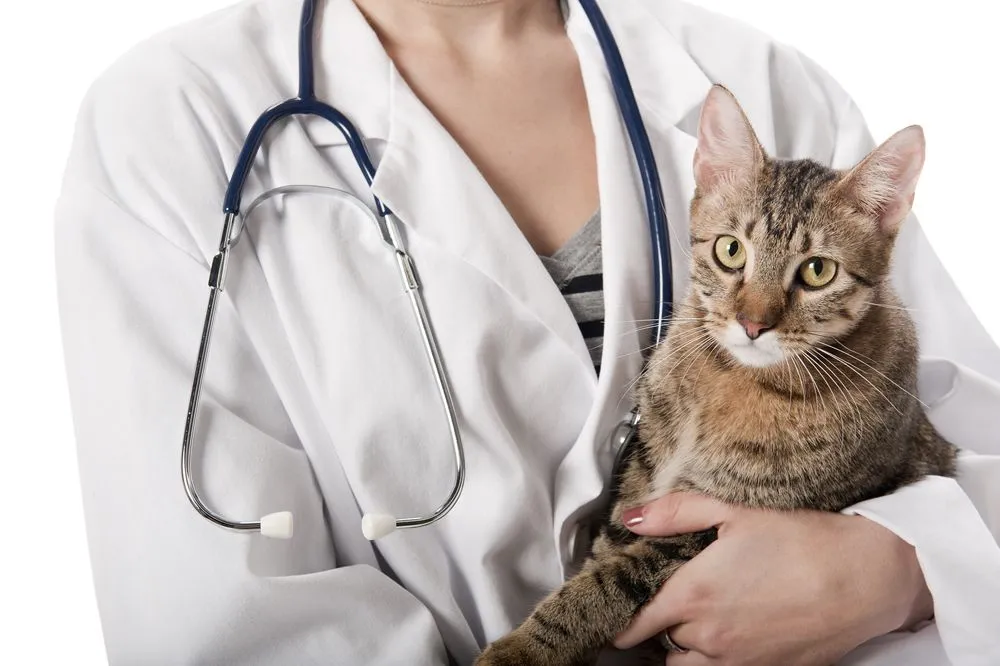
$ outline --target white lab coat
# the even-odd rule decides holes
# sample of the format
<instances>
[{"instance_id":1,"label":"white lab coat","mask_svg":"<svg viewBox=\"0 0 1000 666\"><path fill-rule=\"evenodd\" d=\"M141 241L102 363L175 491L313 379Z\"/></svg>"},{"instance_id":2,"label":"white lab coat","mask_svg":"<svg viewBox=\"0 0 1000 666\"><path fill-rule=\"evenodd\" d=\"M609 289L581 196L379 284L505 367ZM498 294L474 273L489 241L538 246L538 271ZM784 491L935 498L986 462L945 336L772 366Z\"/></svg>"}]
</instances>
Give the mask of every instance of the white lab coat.
<instances>
[{"instance_id":1,"label":"white lab coat","mask_svg":"<svg viewBox=\"0 0 1000 666\"><path fill-rule=\"evenodd\" d=\"M379 165L374 191L397 213L421 278L456 396L469 465L465 494L438 526L395 534L372 546L358 528L364 510L416 514L437 507L449 489L454 468L445 426L410 313L387 252L365 218L342 202L313 195L290 196L260 209L234 256L213 343L197 443L197 478L210 505L244 520L286 508L296 515L295 537L286 542L224 532L197 516L184 497L179 474L179 444L207 292L207 267L219 241L223 190L246 131L262 109L295 94L298 1L251 0L160 36L130 53L96 83L83 105L58 211L57 246L60 301L93 568L108 651L112 664L418 664L469 663L482 645L516 626L542 595L558 585L583 545L580 526L599 504L612 460L609 435L631 405L625 388L641 367L636 323L650 313L649 247L641 191L599 49L579 6L567 3L567 29L579 53L596 137L603 233L607 325L600 380L565 301L503 206L463 151L412 93L351 1L326 0L318 35L318 93L355 120ZM1000 354L957 291L913 221L897 245L899 287L920 323L925 362L921 390L939 429L967 450L958 480L933 479L857 508L914 543L936 601L937 623L919 633L892 635L858 650L846 663L866 665L1000 665L1000 457L1000 419ZM873 147L861 115L843 91L809 59L741 25L673 0L621 0L603 5L626 61L659 164L670 218L676 294L687 289L686 240L697 111L713 81L734 89L770 152L848 166ZM244 203L266 189L296 182L344 187L366 197L366 188L338 131L319 120L283 123L268 140L250 179Z\"/></svg>"}]
</instances>

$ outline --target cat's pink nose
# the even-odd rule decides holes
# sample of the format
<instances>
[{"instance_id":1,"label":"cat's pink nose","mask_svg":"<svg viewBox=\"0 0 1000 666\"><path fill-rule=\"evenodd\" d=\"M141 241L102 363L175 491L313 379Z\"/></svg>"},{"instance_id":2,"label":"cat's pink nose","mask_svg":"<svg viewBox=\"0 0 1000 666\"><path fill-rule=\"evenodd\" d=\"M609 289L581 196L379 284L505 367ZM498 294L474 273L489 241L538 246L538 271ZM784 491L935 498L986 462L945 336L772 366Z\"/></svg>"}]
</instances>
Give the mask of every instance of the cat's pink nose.
<instances>
[{"instance_id":1,"label":"cat's pink nose","mask_svg":"<svg viewBox=\"0 0 1000 666\"><path fill-rule=\"evenodd\" d=\"M738 313L736 318L743 328L747 336L752 340L756 340L759 336L774 327L772 323L759 322L751 320L742 313Z\"/></svg>"}]
</instances>

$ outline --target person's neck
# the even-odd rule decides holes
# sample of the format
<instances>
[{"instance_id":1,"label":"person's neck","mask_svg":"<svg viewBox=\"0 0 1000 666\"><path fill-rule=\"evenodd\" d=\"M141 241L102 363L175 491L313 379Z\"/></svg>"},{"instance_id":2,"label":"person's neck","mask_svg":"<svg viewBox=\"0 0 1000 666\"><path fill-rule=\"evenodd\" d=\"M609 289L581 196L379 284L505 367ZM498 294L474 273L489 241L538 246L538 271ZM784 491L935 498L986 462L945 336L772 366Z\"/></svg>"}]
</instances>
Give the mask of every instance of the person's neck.
<instances>
[{"instance_id":1,"label":"person's neck","mask_svg":"<svg viewBox=\"0 0 1000 666\"><path fill-rule=\"evenodd\" d=\"M512 42L536 32L564 31L559 0L354 0L388 49L418 47L472 56L498 44Z\"/></svg>"}]
</instances>

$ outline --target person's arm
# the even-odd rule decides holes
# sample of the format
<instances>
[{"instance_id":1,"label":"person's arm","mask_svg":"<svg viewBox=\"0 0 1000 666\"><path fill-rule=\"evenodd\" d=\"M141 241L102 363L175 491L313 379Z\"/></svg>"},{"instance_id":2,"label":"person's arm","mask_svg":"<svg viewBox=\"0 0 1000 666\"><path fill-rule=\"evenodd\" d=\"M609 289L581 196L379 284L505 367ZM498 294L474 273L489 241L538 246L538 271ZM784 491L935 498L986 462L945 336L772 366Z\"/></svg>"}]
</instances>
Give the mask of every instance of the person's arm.
<instances>
[{"instance_id":1,"label":"person's arm","mask_svg":"<svg viewBox=\"0 0 1000 666\"><path fill-rule=\"evenodd\" d=\"M416 598L377 569L366 565L338 567L325 508L307 457L263 360L260 344L225 297L221 301L204 391L195 455L195 476L207 503L230 517L250 520L272 511L291 510L295 518L295 537L287 541L230 533L197 516L184 494L180 473L180 443L207 294L208 264L184 230L190 219L173 221L175 197L190 196L219 218L204 191L183 192L176 184L192 181L142 161L147 135L115 124L132 121L105 112L119 103L107 97L84 105L57 212L56 251L61 317L91 559L110 664L420 664L447 664L444 645L430 612ZM180 139L177 158L190 160L193 171L222 167ZM150 183L140 203L123 196L140 190L123 184L129 179ZM134 207L163 213L153 221L135 215ZM205 185L214 193L221 176Z\"/></svg>"}]
</instances>

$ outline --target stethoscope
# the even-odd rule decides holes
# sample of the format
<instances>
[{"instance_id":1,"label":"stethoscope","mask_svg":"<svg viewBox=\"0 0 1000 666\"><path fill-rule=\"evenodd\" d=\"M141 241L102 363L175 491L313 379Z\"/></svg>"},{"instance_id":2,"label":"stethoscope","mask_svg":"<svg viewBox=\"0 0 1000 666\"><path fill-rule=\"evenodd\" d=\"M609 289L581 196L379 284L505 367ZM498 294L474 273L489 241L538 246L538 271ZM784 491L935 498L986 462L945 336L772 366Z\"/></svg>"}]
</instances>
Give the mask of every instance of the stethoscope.
<instances>
[{"instance_id":1,"label":"stethoscope","mask_svg":"<svg viewBox=\"0 0 1000 666\"><path fill-rule=\"evenodd\" d=\"M299 33L299 95L270 108L254 123L241 150L225 195L223 228L218 252L213 258L208 282L210 290L181 447L183 485L188 498L199 514L217 526L243 532L258 532L267 537L290 539L294 530L292 513L285 511L268 514L255 521L232 521L209 508L197 493L192 470L192 441L197 420L202 385L219 297L224 290L231 251L241 236L250 213L268 197L291 192L314 191L343 196L358 207L370 219L393 254L400 279L409 299L448 425L456 466L455 481L445 501L430 514L402 519L383 513L366 513L362 520L362 532L371 541L397 530L427 526L439 521L455 506L463 490L466 473L466 462L450 384L421 292L416 265L404 246L394 214L374 195L375 213L349 193L320 186L292 186L274 189L257 198L241 215L242 194L249 174L267 132L278 120L293 116L318 116L332 123L342 133L369 187L376 172L359 132L340 111L316 99L314 87L314 51L315 0L304 0ZM643 187L652 248L654 342L661 342L672 309L671 263L666 212L658 171L645 127L617 44L595 0L578 0L594 31L607 64L614 93L631 144ZM641 416L635 408L615 431L615 474L627 455Z\"/></svg>"}]
</instances>

